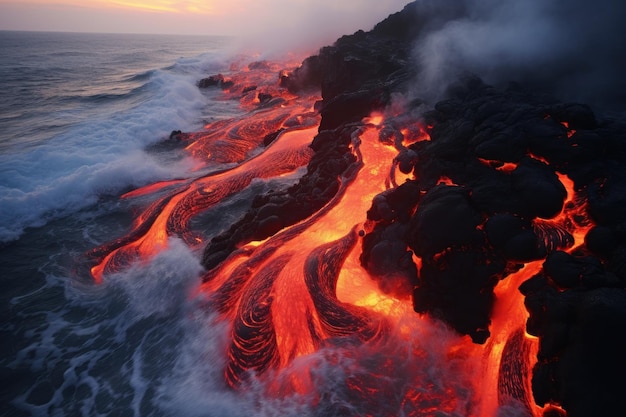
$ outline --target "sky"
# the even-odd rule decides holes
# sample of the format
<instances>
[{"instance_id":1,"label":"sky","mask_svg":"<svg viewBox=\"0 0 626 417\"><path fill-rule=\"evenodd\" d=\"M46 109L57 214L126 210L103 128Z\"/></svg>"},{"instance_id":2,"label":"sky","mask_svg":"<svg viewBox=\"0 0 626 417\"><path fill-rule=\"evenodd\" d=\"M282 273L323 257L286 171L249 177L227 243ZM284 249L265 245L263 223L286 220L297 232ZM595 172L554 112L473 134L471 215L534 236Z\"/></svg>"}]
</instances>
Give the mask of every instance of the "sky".
<instances>
[{"instance_id":1,"label":"sky","mask_svg":"<svg viewBox=\"0 0 626 417\"><path fill-rule=\"evenodd\" d=\"M369 30L376 23L395 11L399 11L409 0L201 0L0 0L0 30L62 31L67 32L136 33L147 33L244 36L265 35L283 39L296 32L323 41L333 40L341 35L351 33L359 29Z\"/></svg>"}]
</instances>

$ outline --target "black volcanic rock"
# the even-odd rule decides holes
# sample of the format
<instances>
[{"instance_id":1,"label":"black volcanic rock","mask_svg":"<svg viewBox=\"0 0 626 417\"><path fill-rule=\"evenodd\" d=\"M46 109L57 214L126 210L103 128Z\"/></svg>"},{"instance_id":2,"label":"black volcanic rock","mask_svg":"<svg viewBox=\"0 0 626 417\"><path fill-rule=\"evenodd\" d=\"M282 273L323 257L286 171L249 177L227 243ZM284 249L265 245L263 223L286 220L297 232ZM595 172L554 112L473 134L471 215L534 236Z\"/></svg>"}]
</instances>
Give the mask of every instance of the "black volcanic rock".
<instances>
[{"instance_id":1,"label":"black volcanic rock","mask_svg":"<svg viewBox=\"0 0 626 417\"><path fill-rule=\"evenodd\" d=\"M540 338L538 361L533 371L533 394L538 404L543 405L548 402L558 402L568 411L568 416L617 415L626 407L626 399L617 393L623 385L620 381L626 371L626 334L622 331L626 325L626 291L622 288L599 288L585 290L582 282L577 283L579 288L559 291L552 287L549 280L541 274L522 285L521 290L526 296L526 305L530 313L527 330ZM556 263L566 263L558 274L569 279L588 268L595 269L600 262L589 259L572 259L564 253L559 260L546 261L550 270L556 273Z\"/></svg>"},{"instance_id":2,"label":"black volcanic rock","mask_svg":"<svg viewBox=\"0 0 626 417\"><path fill-rule=\"evenodd\" d=\"M230 80L226 80L222 74L218 74L205 78L201 79L198 83L198 88L203 88L218 87L222 89L226 89L230 88L234 86L234 82Z\"/></svg>"},{"instance_id":3,"label":"black volcanic rock","mask_svg":"<svg viewBox=\"0 0 626 417\"><path fill-rule=\"evenodd\" d=\"M587 233L585 237L585 244L589 251L601 257L605 257L611 253L616 247L616 236L610 227L604 226L596 226Z\"/></svg>"},{"instance_id":4,"label":"black volcanic rock","mask_svg":"<svg viewBox=\"0 0 626 417\"><path fill-rule=\"evenodd\" d=\"M511 214L505 213L492 215L485 223L485 229L488 241L491 246L506 259L510 261L521 262L525 262L540 259L545 256L545 247L533 230L531 223Z\"/></svg>"},{"instance_id":5,"label":"black volcanic rock","mask_svg":"<svg viewBox=\"0 0 626 417\"><path fill-rule=\"evenodd\" d=\"M420 313L428 313L448 323L452 323L455 329L461 333L470 335L474 343L484 343L489 336L490 314L495 298L492 290L495 286L505 268L505 263L500 259L482 251L480 244L465 248L452 248L443 252L432 258L424 258L418 285L414 290L414 306L416 311Z\"/></svg>"},{"instance_id":6,"label":"black volcanic rock","mask_svg":"<svg viewBox=\"0 0 626 417\"><path fill-rule=\"evenodd\" d=\"M263 93L262 92L258 94L258 99L260 103L261 104L265 104L269 103L272 99L273 97L271 94Z\"/></svg>"},{"instance_id":7,"label":"black volcanic rock","mask_svg":"<svg viewBox=\"0 0 626 417\"><path fill-rule=\"evenodd\" d=\"M411 228L408 236L409 245L419 257L432 257L452 246L459 246L472 245L480 235L476 230L482 219L480 214L471 204L469 198L469 191L460 187L440 185L431 189L421 201L411 222Z\"/></svg>"},{"instance_id":8,"label":"black volcanic rock","mask_svg":"<svg viewBox=\"0 0 626 417\"><path fill-rule=\"evenodd\" d=\"M321 88L323 102L321 110L322 119L320 130L333 129L344 123L357 122L371 113L375 109L382 109L388 104L391 94L396 91L404 91L415 73L416 65L413 60L412 47L414 39L429 23L429 16L420 13L420 8L417 1L409 4L400 12L391 15L368 32L361 31L339 38L334 45L322 48L317 55L305 59L300 67L289 74L281 73L281 85L293 92L304 90Z\"/></svg>"},{"instance_id":9,"label":"black volcanic rock","mask_svg":"<svg viewBox=\"0 0 626 417\"><path fill-rule=\"evenodd\" d=\"M626 286L626 158L623 147L626 142L622 123L611 120L601 121L584 105L563 103L519 89L497 90L472 77L450 88L450 96L423 115L424 124L429 125L430 140L414 143L398 158L398 162L411 167L416 179L406 183L418 191L419 198L393 199L397 189L387 191L374 199L368 218L376 225L364 239L362 259L369 270L377 270L365 255L383 241L387 227L407 231L403 240L422 261L413 296L415 311L439 317L459 332L470 335L475 342L482 343L488 338L494 287L497 282L519 268L522 262L545 259L542 272L521 286L530 315L526 331L539 337L538 363L533 370L533 393L538 404L554 403L563 405L569 416L618 415L624 408L620 393L625 385L617 382L626 367L624 337L613 333L624 327L624 290ZM573 229L591 225L583 246L572 253ZM568 176L575 183L571 200L558 174ZM567 222L550 220L564 211L571 213ZM585 391L603 399L599 405ZM411 214L400 219L399 212Z\"/></svg>"},{"instance_id":10,"label":"black volcanic rock","mask_svg":"<svg viewBox=\"0 0 626 417\"><path fill-rule=\"evenodd\" d=\"M532 218L538 217L549 219L555 216L561 212L567 193L563 185L553 170L546 164L528 157L524 157L520 162L516 169L511 173L511 181L512 191L519 200L519 213L525 217Z\"/></svg>"},{"instance_id":11,"label":"black volcanic rock","mask_svg":"<svg viewBox=\"0 0 626 417\"><path fill-rule=\"evenodd\" d=\"M390 116L381 130L381 142L394 145L401 151L395 161L403 173L413 173L414 179L375 197L369 211L367 232L362 240L361 263L385 291L402 297L412 292L415 311L439 318L457 331L483 344L488 337L496 284L529 261L544 259L542 271L520 286L529 315L526 331L539 337L538 362L533 371L533 393L537 404L560 403L571 417L624 414L623 378L626 373L626 218L626 123L598 117L586 104L562 103L514 84L505 90L492 87L471 76L449 87L446 97L421 115L420 124L427 127L430 138L403 146L403 135L414 127ZM249 212L226 232L212 240L205 249L203 263L208 269L216 266L240 244L265 237L314 213L337 193L337 177L356 169L354 156L348 151L351 138L363 116L387 107L394 93L420 89L414 75L419 65L411 53L413 39L434 22L419 19L420 2L415 2L370 30L343 37L306 60L293 73L280 73L280 84L293 92L320 88L323 100L315 106L323 116L319 132L310 146L315 152L304 177L290 189L256 197ZM590 228L582 247L573 248L573 230ZM573 180L570 199L559 176ZM406 113L416 112L420 99L407 104ZM413 262L413 254L421 259L421 270ZM546 415L563 415L555 408ZM567 220L554 218L567 211Z\"/></svg>"},{"instance_id":12,"label":"black volcanic rock","mask_svg":"<svg viewBox=\"0 0 626 417\"><path fill-rule=\"evenodd\" d=\"M403 240L407 227L398 222L389 227L379 229L369 234L364 238L362 254L360 258L362 264L385 293L401 298L409 298L412 294L414 286L417 285L417 268L412 259L412 252L408 250Z\"/></svg>"}]
</instances>

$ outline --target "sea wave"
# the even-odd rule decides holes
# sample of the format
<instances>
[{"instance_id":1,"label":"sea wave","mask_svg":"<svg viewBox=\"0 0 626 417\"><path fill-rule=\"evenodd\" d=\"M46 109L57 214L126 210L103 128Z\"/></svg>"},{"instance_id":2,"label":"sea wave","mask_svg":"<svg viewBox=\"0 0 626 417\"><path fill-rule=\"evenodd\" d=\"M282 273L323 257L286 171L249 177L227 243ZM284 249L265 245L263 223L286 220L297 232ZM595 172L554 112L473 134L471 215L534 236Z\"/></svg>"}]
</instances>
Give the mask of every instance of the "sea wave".
<instances>
[{"instance_id":1,"label":"sea wave","mask_svg":"<svg viewBox=\"0 0 626 417\"><path fill-rule=\"evenodd\" d=\"M165 164L159 155L145 150L148 146L167 138L172 130L190 130L199 128L208 109L221 104L212 102L211 97L197 88L196 84L206 69L218 66L222 60L215 55L206 54L197 57L181 59L170 69L159 69L140 72L131 77L133 88L124 92L125 85L113 85L121 93L113 94L99 91L95 94L80 97L79 104L71 105L69 97L58 97L46 101L42 116L52 124L66 126L62 131L46 140L21 149L21 144L29 141L27 137L15 142L0 155L0 242L8 242L19 238L26 228L42 226L52 219L67 215L96 203L101 195L119 193L128 188L143 185L148 182L182 176L190 167L190 161L182 157L174 164ZM50 120L52 115L61 123Z\"/></svg>"}]
</instances>

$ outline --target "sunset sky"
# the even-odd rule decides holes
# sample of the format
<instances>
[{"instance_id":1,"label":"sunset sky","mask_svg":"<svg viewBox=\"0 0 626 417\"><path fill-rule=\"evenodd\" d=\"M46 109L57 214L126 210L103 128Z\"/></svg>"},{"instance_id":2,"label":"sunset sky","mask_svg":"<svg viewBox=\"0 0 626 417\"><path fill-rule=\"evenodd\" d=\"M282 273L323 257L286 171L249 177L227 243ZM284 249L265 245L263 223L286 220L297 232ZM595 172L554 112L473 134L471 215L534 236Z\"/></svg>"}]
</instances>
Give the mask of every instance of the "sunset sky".
<instances>
[{"instance_id":1,"label":"sunset sky","mask_svg":"<svg viewBox=\"0 0 626 417\"><path fill-rule=\"evenodd\" d=\"M400 10L409 0L238 0L14 0L0 0L0 30L24 30L49 31L135 33L195 34L202 35L250 35L265 33L284 36L295 31L323 38L333 39L342 34L349 33L361 28L366 30L391 13Z\"/></svg>"}]
</instances>

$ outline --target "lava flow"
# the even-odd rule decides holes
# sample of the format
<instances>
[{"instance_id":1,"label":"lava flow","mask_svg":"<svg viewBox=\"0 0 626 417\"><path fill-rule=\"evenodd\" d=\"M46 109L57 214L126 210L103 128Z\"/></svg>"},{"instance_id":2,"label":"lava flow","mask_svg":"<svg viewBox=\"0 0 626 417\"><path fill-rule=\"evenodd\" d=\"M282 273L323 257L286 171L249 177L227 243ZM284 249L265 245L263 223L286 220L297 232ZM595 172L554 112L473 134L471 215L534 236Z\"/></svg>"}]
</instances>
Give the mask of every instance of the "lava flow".
<instances>
[{"instance_id":1,"label":"lava flow","mask_svg":"<svg viewBox=\"0 0 626 417\"><path fill-rule=\"evenodd\" d=\"M243 108L249 110L245 115L208 124L202 132L191 134L177 134L178 140L190 143L185 148L201 164L195 170L209 169L209 173L197 177L156 183L125 194L122 198L130 198L164 192L135 221L131 231L126 235L112 242L92 250L89 255L98 261L91 271L96 281L101 282L104 274L119 270L137 259L148 259L166 247L169 236L181 237L188 245L195 247L202 243L202 237L192 232L189 221L195 216L206 211L224 199L244 189L256 178L269 178L293 172L307 164L313 151L308 147L319 123L319 117L312 109L316 96L296 97L283 90L273 106L264 106L258 100L253 108L251 96L266 94L262 88L255 85L254 90L243 92L238 90ZM245 83L261 81L260 77L264 75L266 84L273 86L271 68L262 67L239 76L239 81ZM264 147L265 151L255 156L253 151ZM234 91L225 91L225 97L235 95ZM238 164L233 167L223 164Z\"/></svg>"},{"instance_id":2,"label":"lava flow","mask_svg":"<svg viewBox=\"0 0 626 417\"><path fill-rule=\"evenodd\" d=\"M361 248L377 222L365 217L377 196L409 184L416 190L416 206L405 208L408 217L414 216L426 191L418 187L413 167L426 162L419 159L417 149L431 141L430 129L415 121L399 123L397 140L390 140L382 113L343 127L350 135L348 151L353 161L336 180L337 191L322 208L297 223L271 230L265 240L242 243L215 267L206 272L198 295L230 325L231 338L225 356L224 375L227 385L240 390L257 380L264 384L267 394L280 397L300 395L306 403L334 415L393 416L408 415L431 416L494 416L505 406L538 417L544 411L533 402L530 378L538 348L537 340L524 331L528 314L518 287L541 270L542 257L509 265L494 285L495 299L491 313L490 339L483 345L473 343L468 336L460 336L429 315L418 315L423 299L410 300L410 292L426 282L404 284L405 290L383 285L362 266ZM137 218L128 234L91 251L96 264L91 271L96 282L136 261L146 261L166 247L170 236L178 237L195 249L207 238L192 228L192 219L246 188L256 178L268 179L291 173L308 164L314 152L310 144L318 129L320 117L313 109L316 95L295 96L263 76L276 70L270 64L252 66L232 76L234 83L221 76L213 81L224 89L224 98L240 97L245 116L209 123L201 133L176 135L193 157L202 162L194 177L156 183L125 194L122 198L155 197ZM574 184L566 175L558 174L557 194L564 188L568 195L561 213L547 221L537 217L527 225L513 215L503 217L521 237L532 232L547 253L579 246L591 225L583 220L584 208L575 197ZM405 242L398 253L410 256L410 267L422 276L424 268L447 269L446 258L457 253L491 262L493 258L477 256L461 241L428 254L412 253ZM479 158L477 172L490 169L498 180L509 181L529 165L545 164L530 155L518 163ZM465 204L463 182L443 174L433 177L431 204L438 192L451 202ZM467 235L490 233L487 216L474 215L474 208L462 206L456 213L476 222ZM477 339L490 332L479 328ZM320 371L330 365L332 372Z\"/></svg>"},{"instance_id":3,"label":"lava flow","mask_svg":"<svg viewBox=\"0 0 626 417\"><path fill-rule=\"evenodd\" d=\"M471 399L466 388L472 371L468 369L453 379L443 375L446 360L457 367L472 366L459 364L474 347L442 330L440 335L430 334L431 343L447 345L444 352L430 352L419 338L429 332L435 333L428 321L416 316L408 299L400 300L383 293L359 263L359 242L364 226L360 221L375 195L385 190L397 150L378 141L378 128L369 124L354 130L351 148L357 158L355 169L339 179L340 187L336 197L313 216L261 242L244 246L234 253L218 268L207 273L202 291L224 316L233 321L232 342L229 348L225 377L230 386L239 386L253 376L274 375L269 394L305 393L313 396L318 406L329 381L320 381L312 369L290 369L290 365L301 358L319 351L348 356L337 366L348 373L340 386L354 408L350 413L357 415L396 415L400 412L433 415L439 411L468 413ZM442 369L433 369L437 361Z\"/></svg>"}]
</instances>

